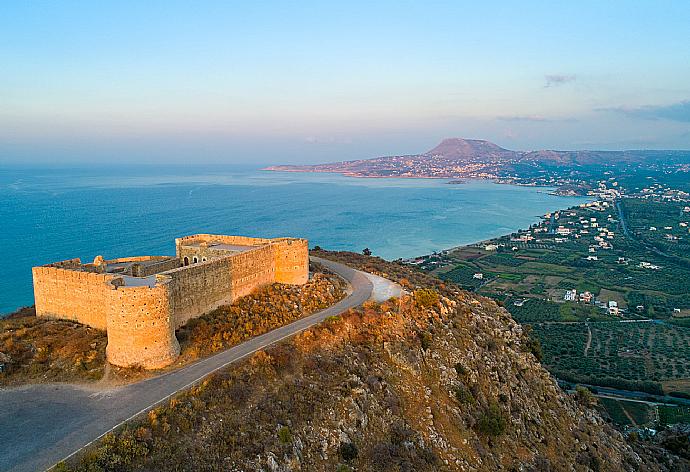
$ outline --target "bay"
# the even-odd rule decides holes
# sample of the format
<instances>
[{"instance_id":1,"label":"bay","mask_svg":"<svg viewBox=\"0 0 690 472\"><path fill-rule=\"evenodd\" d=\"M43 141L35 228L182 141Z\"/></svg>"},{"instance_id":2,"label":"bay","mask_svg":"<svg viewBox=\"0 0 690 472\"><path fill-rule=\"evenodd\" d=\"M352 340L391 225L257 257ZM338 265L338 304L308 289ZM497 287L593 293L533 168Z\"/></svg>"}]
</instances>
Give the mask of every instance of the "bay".
<instances>
[{"instance_id":1,"label":"bay","mask_svg":"<svg viewBox=\"0 0 690 472\"><path fill-rule=\"evenodd\" d=\"M260 237L295 236L309 238L311 246L318 245L327 249L360 251L368 246L374 254L388 259L407 258L491 238L527 227L545 213L585 202L584 198L549 195L549 189L500 185L487 181L472 181L459 185L450 185L443 179L365 179L323 174L269 172L239 167L124 168L113 167L74 169L0 169L0 242L3 258L0 280L0 313L8 313L21 306L33 304L31 266L77 257L89 262L98 254L107 258L153 254L174 254L174 237L197 233L237 234Z\"/></svg>"}]
</instances>

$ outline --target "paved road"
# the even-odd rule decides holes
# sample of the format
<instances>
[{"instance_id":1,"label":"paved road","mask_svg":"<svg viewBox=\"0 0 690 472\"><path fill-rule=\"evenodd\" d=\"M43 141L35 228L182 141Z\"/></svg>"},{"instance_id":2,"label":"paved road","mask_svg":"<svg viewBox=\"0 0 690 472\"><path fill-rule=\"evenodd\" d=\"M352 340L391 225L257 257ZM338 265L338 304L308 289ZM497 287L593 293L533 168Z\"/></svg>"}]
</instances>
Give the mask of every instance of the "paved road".
<instances>
[{"instance_id":1,"label":"paved road","mask_svg":"<svg viewBox=\"0 0 690 472\"><path fill-rule=\"evenodd\" d=\"M690 399L681 398L662 395L656 395L644 392L638 391L625 390L579 383L578 385L589 387L597 392L598 395L616 397L631 400L641 400L650 401L658 403L663 403L689 405L690 407ZM559 384L565 381L559 380ZM571 381L566 383L572 385Z\"/></svg>"},{"instance_id":2,"label":"paved road","mask_svg":"<svg viewBox=\"0 0 690 472\"><path fill-rule=\"evenodd\" d=\"M314 258L347 280L352 288L352 293L334 306L257 337L227 350L178 370L134 384L105 390L67 384L45 384L0 390L0 471L30 471L45 470L124 422L148 410L179 392L197 383L210 374L259 350L299 332L332 316L359 305L371 297L378 299L390 295L399 295L400 287L390 282L330 261Z\"/></svg>"}]
</instances>

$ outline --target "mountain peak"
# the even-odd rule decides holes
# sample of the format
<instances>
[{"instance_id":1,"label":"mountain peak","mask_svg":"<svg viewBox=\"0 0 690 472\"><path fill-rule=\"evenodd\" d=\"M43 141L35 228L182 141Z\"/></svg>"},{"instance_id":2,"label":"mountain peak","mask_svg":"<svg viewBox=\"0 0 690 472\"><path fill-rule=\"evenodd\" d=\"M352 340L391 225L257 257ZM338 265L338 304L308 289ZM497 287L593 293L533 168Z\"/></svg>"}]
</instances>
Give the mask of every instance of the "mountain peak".
<instances>
[{"instance_id":1,"label":"mountain peak","mask_svg":"<svg viewBox=\"0 0 690 472\"><path fill-rule=\"evenodd\" d=\"M442 140L440 144L424 154L438 157L439 156L450 159L468 159L480 157L509 157L516 153L514 153L486 140L479 140L459 138L447 138Z\"/></svg>"}]
</instances>

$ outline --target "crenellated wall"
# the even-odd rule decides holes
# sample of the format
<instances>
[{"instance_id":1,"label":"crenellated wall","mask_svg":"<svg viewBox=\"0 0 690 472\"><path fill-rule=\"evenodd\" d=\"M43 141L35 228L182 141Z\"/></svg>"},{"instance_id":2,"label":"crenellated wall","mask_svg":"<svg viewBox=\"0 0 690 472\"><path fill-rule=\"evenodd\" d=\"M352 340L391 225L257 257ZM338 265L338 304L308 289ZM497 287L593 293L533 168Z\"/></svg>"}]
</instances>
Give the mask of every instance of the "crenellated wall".
<instances>
[{"instance_id":1,"label":"crenellated wall","mask_svg":"<svg viewBox=\"0 0 690 472\"><path fill-rule=\"evenodd\" d=\"M175 330L190 320L223 305L229 304L260 286L271 283L304 284L308 279L308 246L306 240L290 238L266 239L218 235L195 235L176 239L177 258L147 256L104 261L100 256L91 264L81 264L79 258L33 268L36 315L74 320L108 332L107 359L113 364L127 367L137 365L150 369L160 368L172 363L179 354L179 344L175 336ZM131 266L124 274L103 273L109 263L143 263L139 267ZM195 258L200 262L180 267L185 257ZM155 273L155 281L149 277Z\"/></svg>"}]
</instances>

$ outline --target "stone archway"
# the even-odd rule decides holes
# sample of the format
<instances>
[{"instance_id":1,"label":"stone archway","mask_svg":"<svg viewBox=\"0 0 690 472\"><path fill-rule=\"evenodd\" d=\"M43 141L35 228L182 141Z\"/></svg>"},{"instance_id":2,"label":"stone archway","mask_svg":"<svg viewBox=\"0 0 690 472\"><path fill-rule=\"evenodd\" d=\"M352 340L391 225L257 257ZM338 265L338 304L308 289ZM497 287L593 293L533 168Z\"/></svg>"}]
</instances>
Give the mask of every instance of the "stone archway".
<instances>
[{"instance_id":1,"label":"stone archway","mask_svg":"<svg viewBox=\"0 0 690 472\"><path fill-rule=\"evenodd\" d=\"M183 264L184 266L188 266L189 264L189 259L186 255L183 259Z\"/></svg>"}]
</instances>

